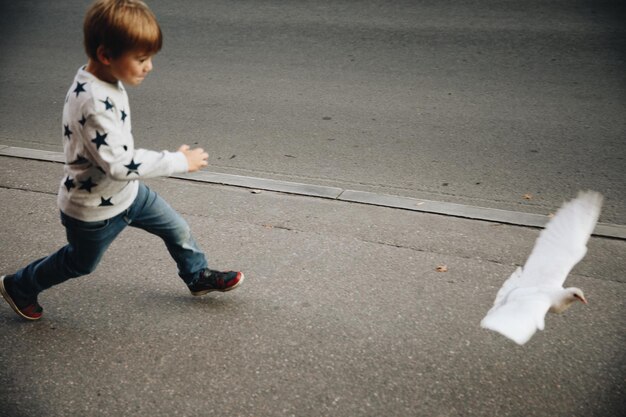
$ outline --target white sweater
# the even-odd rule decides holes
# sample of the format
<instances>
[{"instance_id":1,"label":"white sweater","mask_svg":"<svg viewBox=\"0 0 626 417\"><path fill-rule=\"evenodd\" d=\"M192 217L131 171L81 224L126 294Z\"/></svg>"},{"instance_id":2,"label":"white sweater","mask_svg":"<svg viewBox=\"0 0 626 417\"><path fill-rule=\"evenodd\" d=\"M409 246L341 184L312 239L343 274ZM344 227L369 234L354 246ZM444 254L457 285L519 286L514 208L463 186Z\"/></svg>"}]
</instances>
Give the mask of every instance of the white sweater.
<instances>
[{"instance_id":1,"label":"white sweater","mask_svg":"<svg viewBox=\"0 0 626 417\"><path fill-rule=\"evenodd\" d=\"M70 216L85 221L97 221L111 218L127 209L133 202L137 194L139 179L183 173L187 172L188 168L185 156L180 152L158 152L142 149L135 149L131 128L131 114L127 94L121 82L111 84L98 79L83 68L79 69L66 97L63 114L63 137L66 162L58 194L58 204L61 211Z\"/></svg>"}]
</instances>

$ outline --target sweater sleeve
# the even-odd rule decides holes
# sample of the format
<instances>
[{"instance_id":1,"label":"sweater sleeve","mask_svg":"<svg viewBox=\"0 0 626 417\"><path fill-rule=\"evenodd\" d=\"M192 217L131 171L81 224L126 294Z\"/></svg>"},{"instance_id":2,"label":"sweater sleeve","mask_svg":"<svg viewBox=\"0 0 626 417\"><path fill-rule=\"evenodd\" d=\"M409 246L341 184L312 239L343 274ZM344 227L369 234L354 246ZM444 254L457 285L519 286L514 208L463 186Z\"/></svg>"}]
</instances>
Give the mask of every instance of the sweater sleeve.
<instances>
[{"instance_id":1,"label":"sweater sleeve","mask_svg":"<svg viewBox=\"0 0 626 417\"><path fill-rule=\"evenodd\" d=\"M166 176L179 173L184 173L188 171L188 163L182 152L156 151L134 148L134 141L130 128L124 128L124 116L119 117L115 107L104 110L91 112L87 118L84 128L86 133L84 147L91 158L110 178L120 181Z\"/></svg>"}]
</instances>

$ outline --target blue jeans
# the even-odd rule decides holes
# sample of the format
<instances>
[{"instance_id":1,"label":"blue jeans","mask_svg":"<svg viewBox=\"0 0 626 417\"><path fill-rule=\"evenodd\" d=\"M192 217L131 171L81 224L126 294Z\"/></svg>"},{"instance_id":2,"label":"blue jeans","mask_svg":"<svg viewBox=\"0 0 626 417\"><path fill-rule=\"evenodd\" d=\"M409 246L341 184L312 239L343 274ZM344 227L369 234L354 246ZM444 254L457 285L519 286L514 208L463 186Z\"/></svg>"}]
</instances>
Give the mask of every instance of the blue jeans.
<instances>
[{"instance_id":1,"label":"blue jeans","mask_svg":"<svg viewBox=\"0 0 626 417\"><path fill-rule=\"evenodd\" d=\"M15 287L25 297L35 296L42 291L69 279L89 274L94 271L106 250L123 229L128 226L137 227L162 238L170 254L177 264L179 275L186 283L192 282L201 270L207 267L206 258L191 235L188 224L168 203L142 183L140 183L137 198L127 210L112 218L94 222L84 222L68 216L61 212L61 220L66 229L68 244L49 256L35 261L15 273Z\"/></svg>"}]
</instances>

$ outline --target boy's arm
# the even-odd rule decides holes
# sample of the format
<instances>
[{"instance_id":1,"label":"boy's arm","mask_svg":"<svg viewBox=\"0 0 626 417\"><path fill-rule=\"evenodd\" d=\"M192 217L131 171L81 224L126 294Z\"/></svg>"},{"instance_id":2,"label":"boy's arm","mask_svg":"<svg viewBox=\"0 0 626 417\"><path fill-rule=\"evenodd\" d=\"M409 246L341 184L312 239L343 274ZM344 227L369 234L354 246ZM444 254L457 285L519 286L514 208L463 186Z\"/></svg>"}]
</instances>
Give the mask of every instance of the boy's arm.
<instances>
[{"instance_id":1,"label":"boy's arm","mask_svg":"<svg viewBox=\"0 0 626 417\"><path fill-rule=\"evenodd\" d=\"M161 151L161 152L143 149L134 149L134 142L130 129L126 130L117 118L116 113L110 110L93 113L88 117L84 127L84 145L91 159L111 178L122 181L133 179L156 177L188 172L192 168L199 169L188 164L188 158L182 148L177 152Z\"/></svg>"}]
</instances>

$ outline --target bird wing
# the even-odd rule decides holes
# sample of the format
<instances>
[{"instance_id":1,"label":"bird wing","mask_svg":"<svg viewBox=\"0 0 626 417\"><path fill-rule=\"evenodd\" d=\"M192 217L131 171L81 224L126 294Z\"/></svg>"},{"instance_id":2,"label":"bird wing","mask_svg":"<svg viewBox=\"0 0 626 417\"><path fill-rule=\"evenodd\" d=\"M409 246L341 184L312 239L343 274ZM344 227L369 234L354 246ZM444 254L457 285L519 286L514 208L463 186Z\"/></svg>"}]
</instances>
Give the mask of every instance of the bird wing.
<instances>
[{"instance_id":1,"label":"bird wing","mask_svg":"<svg viewBox=\"0 0 626 417\"><path fill-rule=\"evenodd\" d=\"M502 285L497 294L494 303L494 307L501 305L505 300L508 294L513 290L522 286L521 275L522 277L522 268L518 267L511 275Z\"/></svg>"},{"instance_id":2,"label":"bird wing","mask_svg":"<svg viewBox=\"0 0 626 417\"><path fill-rule=\"evenodd\" d=\"M543 330L544 326L544 318L551 305L551 301L548 295L536 288L521 288L510 292L499 304L494 306L481 321L481 327L489 329L498 332L520 345L524 344L533 336L537 329Z\"/></svg>"},{"instance_id":3,"label":"bird wing","mask_svg":"<svg viewBox=\"0 0 626 417\"><path fill-rule=\"evenodd\" d=\"M540 234L531 253L524 266L520 284L524 286L562 287L565 280L570 271L584 256L587 250L586 245L599 217L602 201L601 194L591 191L578 193L577 198L565 203L557 212Z\"/></svg>"}]
</instances>

